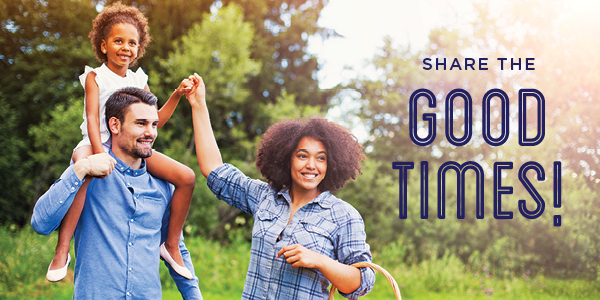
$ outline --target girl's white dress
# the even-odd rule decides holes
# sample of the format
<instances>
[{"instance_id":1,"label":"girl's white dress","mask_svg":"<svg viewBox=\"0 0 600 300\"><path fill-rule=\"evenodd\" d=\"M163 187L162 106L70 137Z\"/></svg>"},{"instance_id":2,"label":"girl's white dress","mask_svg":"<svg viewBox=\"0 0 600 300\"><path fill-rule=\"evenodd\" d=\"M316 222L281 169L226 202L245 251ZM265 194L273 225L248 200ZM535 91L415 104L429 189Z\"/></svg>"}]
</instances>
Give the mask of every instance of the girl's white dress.
<instances>
[{"instance_id":1,"label":"girl's white dress","mask_svg":"<svg viewBox=\"0 0 600 300\"><path fill-rule=\"evenodd\" d=\"M85 65L85 71L79 78L81 83L85 91L85 84L87 76L90 72L94 72L96 75L95 79L99 89L99 104L100 128L101 140L105 147L110 137L110 133L107 127L105 118L105 104L111 94L118 90L125 87L135 87L143 89L147 86L148 77L140 67L135 73L128 68L125 78L113 73L105 64L95 69ZM80 127L83 135L82 141L76 146L74 150L85 145L91 145L88 134L87 125L87 119L85 105L84 101L83 121L84 120Z\"/></svg>"}]
</instances>

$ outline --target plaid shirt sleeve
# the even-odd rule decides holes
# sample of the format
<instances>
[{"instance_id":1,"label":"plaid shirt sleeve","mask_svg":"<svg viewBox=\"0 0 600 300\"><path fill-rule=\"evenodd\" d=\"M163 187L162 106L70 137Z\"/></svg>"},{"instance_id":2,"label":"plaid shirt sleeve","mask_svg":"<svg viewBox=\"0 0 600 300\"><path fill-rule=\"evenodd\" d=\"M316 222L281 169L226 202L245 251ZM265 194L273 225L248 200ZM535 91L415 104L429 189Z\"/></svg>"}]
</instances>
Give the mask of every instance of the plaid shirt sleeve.
<instances>
[{"instance_id":1,"label":"plaid shirt sleeve","mask_svg":"<svg viewBox=\"0 0 600 300\"><path fill-rule=\"evenodd\" d=\"M257 205L264 195L270 191L270 187L267 183L257 180L249 178L238 169L232 165L228 164L223 164L211 172L207 179L207 185L217 198L224 201L230 205L242 210L251 215L255 214Z\"/></svg>"},{"instance_id":2,"label":"plaid shirt sleeve","mask_svg":"<svg viewBox=\"0 0 600 300\"><path fill-rule=\"evenodd\" d=\"M344 208L346 211L346 216L340 226L338 237L338 246L336 250L339 262L349 265L359 262L372 262L372 257L370 251L370 247L366 242L366 234L364 228L364 223L362 218L358 212L350 205L345 202ZM339 293L343 296L350 299L358 299L359 296L363 296L370 292L374 285L375 281L375 271L370 268L359 268L361 275L361 285L353 292L349 294Z\"/></svg>"}]
</instances>

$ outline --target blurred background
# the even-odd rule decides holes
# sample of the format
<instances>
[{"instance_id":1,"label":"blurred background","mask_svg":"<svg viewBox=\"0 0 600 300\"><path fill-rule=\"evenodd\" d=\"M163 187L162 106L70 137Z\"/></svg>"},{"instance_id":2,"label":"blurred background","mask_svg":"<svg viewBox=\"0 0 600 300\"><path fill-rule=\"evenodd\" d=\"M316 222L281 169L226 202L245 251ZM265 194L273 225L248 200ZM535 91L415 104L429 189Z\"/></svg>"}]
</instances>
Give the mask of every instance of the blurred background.
<instances>
[{"instance_id":1,"label":"blurred background","mask_svg":"<svg viewBox=\"0 0 600 300\"><path fill-rule=\"evenodd\" d=\"M511 299L600 299L599 185L600 75L595 68L599 66L600 5L592 1L474 1L226 0L140 0L121 2L138 7L149 18L152 42L134 70L141 66L149 76L149 87L163 104L182 79L197 71L205 80L212 125L224 159L254 178L261 178L254 166L255 146L269 125L281 119L320 115L350 128L368 152L362 175L335 194L356 207L363 217L375 261L394 274L406 299L502 298ZM43 276L52 257L56 236L44 237L33 233L28 223L36 200L68 166L73 147L80 141L84 93L78 79L85 65L97 67L88 36L94 16L113 1L65 0L0 0L0 251L0 298L71 298L72 275L59 284L48 284ZM198 179L184 233L200 278L200 286L206 299L239 299L249 258L252 217L215 200L197 167L189 106L183 98L170 121L160 131L154 148L195 169ZM437 169L446 161L476 161L484 170L485 219L475 219L475 182L473 173L466 176L466 218L456 220L456 175L449 171L446 181L446 219L437 219ZM455 148L444 137L444 103L447 93L458 88L467 90L473 99L473 137L467 145ZM523 88L537 88L545 97L545 140L536 147L521 147L518 143L518 91ZM482 139L482 95L494 88L502 89L510 98L510 137L504 145L493 148ZM427 108L423 98L419 104L420 113L436 113L437 139L428 147L415 146L409 138L408 99L419 88L429 89L437 98L437 108ZM538 181L533 171L527 176L546 202L544 214L536 220L525 219L518 211L518 200L524 199L531 210L535 202L518 179L518 169L527 161L537 161L545 170L546 181ZM502 172L502 185L514 187L513 194L503 196L503 210L514 212L513 220L493 219L493 163L502 161L513 162L513 168ZM396 160L416 163L408 178L408 219L398 219L398 172L391 167ZM420 219L419 162L429 161L429 219ZM535 58L535 71L501 69L497 58ZM423 58L447 58L448 69L455 57L461 62L462 70L423 70ZM553 208L553 164L562 161L562 208ZM490 117L492 136L500 135L500 101L492 101ZM464 133L464 102L456 100L454 134L459 137ZM465 58L488 58L489 71L464 70ZM383 278L379 278L374 292L365 298L382 299L393 297ZM162 268L164 298L178 298L177 290ZM535 135L534 116L529 116L528 137ZM553 226L553 215L562 215L562 227ZM536 102L528 103L532 112Z\"/></svg>"}]
</instances>

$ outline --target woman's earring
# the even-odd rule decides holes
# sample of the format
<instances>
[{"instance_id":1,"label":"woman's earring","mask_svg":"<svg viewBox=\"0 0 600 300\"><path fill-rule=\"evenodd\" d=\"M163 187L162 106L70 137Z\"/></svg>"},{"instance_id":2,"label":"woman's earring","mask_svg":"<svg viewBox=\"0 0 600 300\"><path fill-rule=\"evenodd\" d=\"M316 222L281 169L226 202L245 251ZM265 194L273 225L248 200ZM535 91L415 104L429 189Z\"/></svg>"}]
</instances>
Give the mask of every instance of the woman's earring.
<instances>
[{"instance_id":1,"label":"woman's earring","mask_svg":"<svg viewBox=\"0 0 600 300\"><path fill-rule=\"evenodd\" d=\"M106 54L106 50L102 50L103 53Z\"/></svg>"}]
</instances>

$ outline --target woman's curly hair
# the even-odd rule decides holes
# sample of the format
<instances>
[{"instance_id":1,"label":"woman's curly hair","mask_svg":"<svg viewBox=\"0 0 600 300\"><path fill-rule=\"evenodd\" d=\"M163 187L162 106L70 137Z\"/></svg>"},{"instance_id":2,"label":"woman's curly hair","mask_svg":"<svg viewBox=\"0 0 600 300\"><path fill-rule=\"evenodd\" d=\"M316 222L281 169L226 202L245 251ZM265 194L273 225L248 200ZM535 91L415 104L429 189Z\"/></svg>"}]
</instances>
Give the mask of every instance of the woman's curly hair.
<instances>
[{"instance_id":1,"label":"woman's curly hair","mask_svg":"<svg viewBox=\"0 0 600 300\"><path fill-rule=\"evenodd\" d=\"M317 187L319 191L335 191L343 187L350 178L355 179L358 174L362 174L360 163L365 157L362 146L351 133L348 129L324 119L311 118L307 120L291 120L281 121L270 126L262 138L256 157L256 167L276 191L292 185L291 168L291 159L294 151L303 137L310 137L323 143L327 153L327 167L326 176Z\"/></svg>"},{"instance_id":2,"label":"woman's curly hair","mask_svg":"<svg viewBox=\"0 0 600 300\"><path fill-rule=\"evenodd\" d=\"M119 2L117 2L109 6L105 7L103 11L93 20L93 27L89 35L96 57L100 62L107 63L107 55L103 53L101 49L102 41L108 37L113 26L117 24L127 23L136 27L139 35L138 53L137 57L133 59L132 66L136 63L138 59L144 55L145 49L151 39L149 32L148 20L136 7L124 5Z\"/></svg>"}]
</instances>

